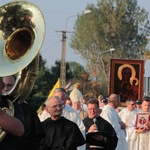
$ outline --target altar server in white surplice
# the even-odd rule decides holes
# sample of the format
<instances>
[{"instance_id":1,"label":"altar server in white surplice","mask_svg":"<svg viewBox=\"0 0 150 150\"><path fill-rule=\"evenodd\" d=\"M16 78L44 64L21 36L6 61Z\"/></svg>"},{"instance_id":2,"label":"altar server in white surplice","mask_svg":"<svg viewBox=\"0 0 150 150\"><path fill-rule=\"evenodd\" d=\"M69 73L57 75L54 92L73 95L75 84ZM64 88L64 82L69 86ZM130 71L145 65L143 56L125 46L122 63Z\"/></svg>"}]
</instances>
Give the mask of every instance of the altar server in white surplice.
<instances>
[{"instance_id":1,"label":"altar server in white surplice","mask_svg":"<svg viewBox=\"0 0 150 150\"><path fill-rule=\"evenodd\" d=\"M118 143L116 149L117 150L128 150L128 146L126 141L125 132L125 124L122 122L120 116L119 118L117 111L116 113L116 109L120 104L120 96L116 94L111 94L108 99L108 103L104 108L101 114L101 118L102 117L110 123L114 128L117 134L118 139Z\"/></svg>"},{"instance_id":2,"label":"altar server in white surplice","mask_svg":"<svg viewBox=\"0 0 150 150\"><path fill-rule=\"evenodd\" d=\"M136 117L134 118L131 125L129 129L130 134L129 139L133 141L132 144L131 146L130 144L130 150L134 150L132 149L139 150L150 150L150 123L146 122L148 121L144 122L144 123L143 127L139 128L135 128L136 118L138 117L134 116ZM150 99L148 98L144 98L142 101L142 108L140 112L139 113L149 114L150 112ZM140 123L140 118L139 120L139 125ZM141 123L142 125L142 122Z\"/></svg>"},{"instance_id":3,"label":"altar server in white surplice","mask_svg":"<svg viewBox=\"0 0 150 150\"><path fill-rule=\"evenodd\" d=\"M119 113L119 115L121 119L125 124L126 138L128 144L128 148L131 149L130 146L131 144L132 146L132 142L135 142L131 140L130 135L128 130L129 130L131 122L135 117L138 112L138 111L135 107L135 101L132 99L127 99L126 102L126 108L122 109Z\"/></svg>"}]
</instances>

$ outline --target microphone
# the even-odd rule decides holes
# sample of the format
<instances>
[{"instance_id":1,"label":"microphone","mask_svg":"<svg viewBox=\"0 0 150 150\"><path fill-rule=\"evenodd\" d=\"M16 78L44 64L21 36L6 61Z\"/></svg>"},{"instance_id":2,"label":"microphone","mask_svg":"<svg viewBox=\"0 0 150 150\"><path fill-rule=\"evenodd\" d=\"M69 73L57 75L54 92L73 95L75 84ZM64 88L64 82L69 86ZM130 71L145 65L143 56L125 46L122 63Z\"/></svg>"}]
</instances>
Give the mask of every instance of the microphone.
<instances>
[{"instance_id":1,"label":"microphone","mask_svg":"<svg viewBox=\"0 0 150 150\"><path fill-rule=\"evenodd\" d=\"M96 126L97 126L96 123L97 119L95 118L93 118L93 121ZM97 128L95 131L94 129L94 132L98 132Z\"/></svg>"},{"instance_id":2,"label":"microphone","mask_svg":"<svg viewBox=\"0 0 150 150\"><path fill-rule=\"evenodd\" d=\"M96 124L97 119L95 117L93 120L94 124Z\"/></svg>"}]
</instances>

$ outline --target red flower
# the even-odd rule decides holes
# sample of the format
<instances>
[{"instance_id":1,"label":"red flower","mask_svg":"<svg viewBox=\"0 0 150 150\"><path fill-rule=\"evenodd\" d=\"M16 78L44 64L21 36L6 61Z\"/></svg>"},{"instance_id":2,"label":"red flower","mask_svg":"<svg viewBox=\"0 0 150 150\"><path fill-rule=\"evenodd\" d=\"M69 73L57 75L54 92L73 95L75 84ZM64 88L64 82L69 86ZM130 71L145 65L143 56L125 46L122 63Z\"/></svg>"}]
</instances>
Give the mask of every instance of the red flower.
<instances>
[{"instance_id":1,"label":"red flower","mask_svg":"<svg viewBox=\"0 0 150 150\"><path fill-rule=\"evenodd\" d=\"M98 73L95 71L92 73L95 75Z\"/></svg>"},{"instance_id":2,"label":"red flower","mask_svg":"<svg viewBox=\"0 0 150 150\"><path fill-rule=\"evenodd\" d=\"M92 86L92 87L96 87L97 85L95 82Z\"/></svg>"},{"instance_id":3,"label":"red flower","mask_svg":"<svg viewBox=\"0 0 150 150\"><path fill-rule=\"evenodd\" d=\"M26 14L25 18L30 21L32 19L27 15Z\"/></svg>"}]
</instances>

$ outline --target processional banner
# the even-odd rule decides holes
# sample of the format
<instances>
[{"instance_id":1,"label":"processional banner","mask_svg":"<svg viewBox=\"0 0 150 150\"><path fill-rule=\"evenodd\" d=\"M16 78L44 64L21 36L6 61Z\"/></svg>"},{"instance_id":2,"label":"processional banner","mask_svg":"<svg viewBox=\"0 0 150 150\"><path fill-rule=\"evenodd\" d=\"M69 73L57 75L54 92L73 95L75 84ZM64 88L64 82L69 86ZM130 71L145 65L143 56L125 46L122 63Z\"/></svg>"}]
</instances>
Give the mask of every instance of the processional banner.
<instances>
[{"instance_id":1,"label":"processional banner","mask_svg":"<svg viewBox=\"0 0 150 150\"><path fill-rule=\"evenodd\" d=\"M111 59L110 72L110 93L108 94L114 93L120 95L122 105L125 105L125 101L129 98L131 98L135 100L139 100L142 99L143 95L144 77L144 60L137 60L119 59Z\"/></svg>"}]
</instances>

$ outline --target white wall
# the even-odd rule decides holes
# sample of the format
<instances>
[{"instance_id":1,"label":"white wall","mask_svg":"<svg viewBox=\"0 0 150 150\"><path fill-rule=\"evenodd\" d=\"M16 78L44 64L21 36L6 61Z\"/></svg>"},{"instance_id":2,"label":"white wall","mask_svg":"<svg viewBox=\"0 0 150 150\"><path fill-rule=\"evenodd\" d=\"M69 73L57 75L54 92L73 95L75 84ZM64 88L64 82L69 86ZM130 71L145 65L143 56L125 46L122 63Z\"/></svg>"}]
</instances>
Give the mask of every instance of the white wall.
<instances>
[{"instance_id":1,"label":"white wall","mask_svg":"<svg viewBox=\"0 0 150 150\"><path fill-rule=\"evenodd\" d=\"M144 77L150 77L150 60L147 60L145 63L145 72Z\"/></svg>"},{"instance_id":2,"label":"white wall","mask_svg":"<svg viewBox=\"0 0 150 150\"><path fill-rule=\"evenodd\" d=\"M145 67L144 70L145 68L144 81L144 95L146 96L150 96L150 60L147 60L145 63Z\"/></svg>"}]
</instances>

